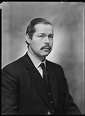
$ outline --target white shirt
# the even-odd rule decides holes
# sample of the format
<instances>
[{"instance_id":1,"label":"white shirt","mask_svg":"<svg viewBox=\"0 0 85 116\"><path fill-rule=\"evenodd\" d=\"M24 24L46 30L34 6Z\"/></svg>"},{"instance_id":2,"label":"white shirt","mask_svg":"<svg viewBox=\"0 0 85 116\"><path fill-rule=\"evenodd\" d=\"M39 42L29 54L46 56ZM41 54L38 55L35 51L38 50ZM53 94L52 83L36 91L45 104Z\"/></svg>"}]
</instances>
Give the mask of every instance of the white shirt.
<instances>
[{"instance_id":1,"label":"white shirt","mask_svg":"<svg viewBox=\"0 0 85 116\"><path fill-rule=\"evenodd\" d=\"M41 67L40 68L40 64L43 63L29 52L31 51L29 51L27 52L34 65L39 72L42 78L43 78L43 71ZM46 67L46 60L43 61L43 62L45 65Z\"/></svg>"}]
</instances>

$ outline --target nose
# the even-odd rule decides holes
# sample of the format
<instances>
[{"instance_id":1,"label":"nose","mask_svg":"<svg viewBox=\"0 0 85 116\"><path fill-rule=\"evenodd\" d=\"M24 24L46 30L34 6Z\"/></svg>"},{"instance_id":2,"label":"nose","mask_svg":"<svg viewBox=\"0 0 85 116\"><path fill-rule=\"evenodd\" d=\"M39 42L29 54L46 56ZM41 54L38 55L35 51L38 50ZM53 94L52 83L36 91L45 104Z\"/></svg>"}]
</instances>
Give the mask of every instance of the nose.
<instances>
[{"instance_id":1,"label":"nose","mask_svg":"<svg viewBox=\"0 0 85 116\"><path fill-rule=\"evenodd\" d=\"M48 36L46 36L45 41L47 43L49 43L49 39Z\"/></svg>"}]
</instances>

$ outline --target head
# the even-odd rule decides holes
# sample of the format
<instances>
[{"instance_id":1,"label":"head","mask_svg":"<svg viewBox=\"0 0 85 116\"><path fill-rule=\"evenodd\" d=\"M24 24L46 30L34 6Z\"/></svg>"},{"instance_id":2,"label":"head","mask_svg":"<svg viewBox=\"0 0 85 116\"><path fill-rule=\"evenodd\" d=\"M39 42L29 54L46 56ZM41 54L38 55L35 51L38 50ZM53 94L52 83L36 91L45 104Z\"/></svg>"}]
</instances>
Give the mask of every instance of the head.
<instances>
[{"instance_id":1,"label":"head","mask_svg":"<svg viewBox=\"0 0 85 116\"><path fill-rule=\"evenodd\" d=\"M43 59L51 52L53 44L53 28L51 23L45 19L43 18L36 18L32 20L29 24L26 31L26 37L27 35L26 43L28 44L28 48L33 55L41 60Z\"/></svg>"}]
</instances>

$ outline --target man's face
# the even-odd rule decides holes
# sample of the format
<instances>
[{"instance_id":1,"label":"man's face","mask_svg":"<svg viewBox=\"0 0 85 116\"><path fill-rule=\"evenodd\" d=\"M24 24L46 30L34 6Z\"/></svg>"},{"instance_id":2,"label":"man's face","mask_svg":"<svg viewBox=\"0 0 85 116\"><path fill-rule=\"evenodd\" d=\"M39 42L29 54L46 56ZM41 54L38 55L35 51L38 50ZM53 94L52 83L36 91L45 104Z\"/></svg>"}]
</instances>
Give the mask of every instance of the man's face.
<instances>
[{"instance_id":1,"label":"man's face","mask_svg":"<svg viewBox=\"0 0 85 116\"><path fill-rule=\"evenodd\" d=\"M35 25L34 29L35 27L35 33L33 35L32 39L30 39L30 41L29 50L30 50L32 54L41 59L42 58L46 57L51 51L52 50L53 42L53 30L51 25L47 24L41 24L43 23Z\"/></svg>"}]
</instances>

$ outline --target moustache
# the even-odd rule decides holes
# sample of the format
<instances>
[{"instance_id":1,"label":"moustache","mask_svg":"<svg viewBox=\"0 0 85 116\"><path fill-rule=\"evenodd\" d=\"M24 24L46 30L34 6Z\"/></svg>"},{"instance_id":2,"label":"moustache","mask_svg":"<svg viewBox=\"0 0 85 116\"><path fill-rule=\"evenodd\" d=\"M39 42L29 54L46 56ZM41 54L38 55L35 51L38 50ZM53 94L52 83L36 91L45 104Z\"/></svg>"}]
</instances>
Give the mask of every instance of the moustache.
<instances>
[{"instance_id":1,"label":"moustache","mask_svg":"<svg viewBox=\"0 0 85 116\"><path fill-rule=\"evenodd\" d=\"M40 48L42 49L40 50L47 49L51 50L51 47L48 45L46 45Z\"/></svg>"}]
</instances>

